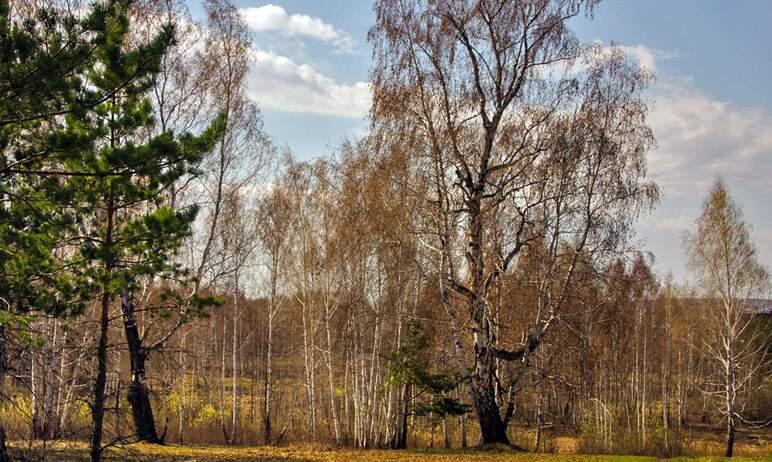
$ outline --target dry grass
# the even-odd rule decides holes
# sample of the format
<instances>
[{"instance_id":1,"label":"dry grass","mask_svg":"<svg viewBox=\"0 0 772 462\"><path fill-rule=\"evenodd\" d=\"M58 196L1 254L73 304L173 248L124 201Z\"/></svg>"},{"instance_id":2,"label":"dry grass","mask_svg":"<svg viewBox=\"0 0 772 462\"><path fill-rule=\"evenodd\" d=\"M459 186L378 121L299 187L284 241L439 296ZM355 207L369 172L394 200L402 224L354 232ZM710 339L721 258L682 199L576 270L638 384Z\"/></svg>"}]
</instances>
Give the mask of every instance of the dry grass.
<instances>
[{"instance_id":1,"label":"dry grass","mask_svg":"<svg viewBox=\"0 0 772 462\"><path fill-rule=\"evenodd\" d=\"M105 460L111 461L172 462L221 462L225 461L252 462L400 462L416 461L451 462L471 461L488 462L532 462L546 460L553 462L655 462L656 458L648 457L605 455L552 455L516 452L502 448L496 448L492 450L407 450L395 451L338 449L320 446L301 445L285 447L240 447L157 445L136 444L119 449L111 449L105 455ZM39 448L35 450L16 450L17 454L29 457L33 460L45 455L45 460L54 461L76 461L89 459L85 444L76 443L47 449L44 455ZM768 455L756 457L741 457L733 459L734 462L768 461L772 460ZM721 458L685 459L690 461L707 460L713 461Z\"/></svg>"}]
</instances>

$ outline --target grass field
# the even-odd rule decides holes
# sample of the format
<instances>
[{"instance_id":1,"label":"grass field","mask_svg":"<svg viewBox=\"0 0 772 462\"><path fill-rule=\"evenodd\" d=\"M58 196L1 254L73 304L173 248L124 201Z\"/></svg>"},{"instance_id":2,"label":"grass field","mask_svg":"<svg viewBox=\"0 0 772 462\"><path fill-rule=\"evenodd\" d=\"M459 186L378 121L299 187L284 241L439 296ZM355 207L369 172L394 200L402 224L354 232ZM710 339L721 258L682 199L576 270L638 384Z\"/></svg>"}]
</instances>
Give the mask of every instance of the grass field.
<instances>
[{"instance_id":1,"label":"grass field","mask_svg":"<svg viewBox=\"0 0 772 462\"><path fill-rule=\"evenodd\" d=\"M121 449L112 449L106 453L105 460L114 461L165 462L221 462L225 461L248 462L401 462L415 461L452 462L472 461L487 462L532 462L544 460L552 462L655 462L659 459L651 457L609 455L555 455L515 452L506 449L496 450L406 450L396 451L336 449L317 446L263 447L244 447L240 448L209 446L182 446L172 445L160 446L137 444ZM18 455L41 457L45 451L45 460L56 461L79 461L88 459L88 453L83 445L44 450L37 449L32 453L18 449ZM683 462L708 462L728 460L720 457L704 457L696 458L682 457L671 460ZM772 455L750 457L736 457L730 460L738 462L751 462L772 461Z\"/></svg>"}]
</instances>

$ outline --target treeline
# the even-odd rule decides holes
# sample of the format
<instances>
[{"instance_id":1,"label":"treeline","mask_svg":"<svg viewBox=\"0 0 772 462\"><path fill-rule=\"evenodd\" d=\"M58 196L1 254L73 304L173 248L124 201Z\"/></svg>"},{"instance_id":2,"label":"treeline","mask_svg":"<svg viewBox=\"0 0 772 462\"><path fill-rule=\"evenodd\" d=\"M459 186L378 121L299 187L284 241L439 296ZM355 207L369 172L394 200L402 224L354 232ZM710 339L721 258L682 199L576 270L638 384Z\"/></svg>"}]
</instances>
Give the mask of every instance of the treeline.
<instances>
[{"instance_id":1,"label":"treeline","mask_svg":"<svg viewBox=\"0 0 772 462\"><path fill-rule=\"evenodd\" d=\"M195 23L182 3L112 0L89 5L0 1L3 59L0 108L2 221L0 225L0 461L7 460L4 441L90 440L92 460L99 460L105 447L134 441L231 444L327 443L365 448L450 447L513 443L530 450L553 451L570 435L580 451L673 454L694 451L693 439L724 428L726 453L731 456L736 430L770 425L770 317L754 316L769 285L741 213L722 180L717 180L684 247L697 284L691 289L654 275L653 257L637 248L631 226L658 202L658 189L646 176L646 155L653 143L643 93L651 77L616 49L581 45L567 27L569 19L595 7L571 0L520 2L437 2L378 0L374 8L371 130L363 139L342 143L331 156L302 162L273 144L246 89L252 42L237 8L226 0L206 1L206 23Z\"/></svg>"}]
</instances>

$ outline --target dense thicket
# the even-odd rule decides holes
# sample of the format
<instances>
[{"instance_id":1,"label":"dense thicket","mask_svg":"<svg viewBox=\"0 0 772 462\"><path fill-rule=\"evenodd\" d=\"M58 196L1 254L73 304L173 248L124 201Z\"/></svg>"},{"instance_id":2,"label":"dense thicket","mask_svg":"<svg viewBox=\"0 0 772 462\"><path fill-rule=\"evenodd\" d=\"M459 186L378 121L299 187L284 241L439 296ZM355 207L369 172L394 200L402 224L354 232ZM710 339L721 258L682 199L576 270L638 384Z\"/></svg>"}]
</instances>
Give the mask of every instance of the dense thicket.
<instances>
[{"instance_id":1,"label":"dense thicket","mask_svg":"<svg viewBox=\"0 0 772 462\"><path fill-rule=\"evenodd\" d=\"M568 28L568 18L591 11L597 2L531 0L525 1L376 1L371 132L360 141L343 143L331 157L299 162L274 146L246 89L252 39L235 6L226 0L206 1L206 23L194 23L181 3L117 0L82 8L0 0L3 64L0 75L0 461L6 460L5 441L91 439L94 461L104 445L132 441L271 445L305 440L374 449L512 443L537 452L572 448L579 451L671 454L711 451L695 442L717 440L715 429L726 430L726 452L751 429L769 425L772 395L768 275L758 262L746 223L723 182L718 179L685 246L699 284L688 288L653 273L653 257L635 245L633 222L657 203L658 189L646 176L646 156L653 143L643 91L652 77L617 49L581 45Z\"/></svg>"}]
</instances>

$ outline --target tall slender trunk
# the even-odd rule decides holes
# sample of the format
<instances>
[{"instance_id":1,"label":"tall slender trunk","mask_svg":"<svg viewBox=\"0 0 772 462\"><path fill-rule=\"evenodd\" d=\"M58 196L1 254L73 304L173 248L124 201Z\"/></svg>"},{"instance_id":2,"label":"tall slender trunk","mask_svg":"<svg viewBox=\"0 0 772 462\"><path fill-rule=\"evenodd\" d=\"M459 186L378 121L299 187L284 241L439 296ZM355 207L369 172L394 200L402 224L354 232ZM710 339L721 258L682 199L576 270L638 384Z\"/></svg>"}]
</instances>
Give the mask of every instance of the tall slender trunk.
<instances>
[{"instance_id":1,"label":"tall slender trunk","mask_svg":"<svg viewBox=\"0 0 772 462\"><path fill-rule=\"evenodd\" d=\"M264 412L264 436L266 444L271 444L272 438L272 424L271 420L272 400L272 367L273 345L273 322L274 324L273 302L269 308L269 312L267 330L267 341L266 364L265 387Z\"/></svg>"},{"instance_id":2,"label":"tall slender trunk","mask_svg":"<svg viewBox=\"0 0 772 462\"><path fill-rule=\"evenodd\" d=\"M221 429L223 433L224 442L227 444L230 438L226 422L225 411L225 396L226 380L227 362L226 358L227 354L227 317L223 314L222 321L222 337L220 357L221 360L220 365L219 401L219 412Z\"/></svg>"},{"instance_id":3,"label":"tall slender trunk","mask_svg":"<svg viewBox=\"0 0 772 462\"><path fill-rule=\"evenodd\" d=\"M663 368L662 387L662 400L664 448L668 456L670 453L670 443L669 439L670 421L671 371L672 342L671 331L671 316L670 299L665 301L665 355L662 367Z\"/></svg>"},{"instance_id":4,"label":"tall slender trunk","mask_svg":"<svg viewBox=\"0 0 772 462\"><path fill-rule=\"evenodd\" d=\"M97 351L97 374L94 387L94 402L92 406L92 429L90 441L90 457L92 462L98 462L101 460L103 424L105 401L106 378L107 372L107 353L108 335L109 315L110 295L105 287L100 306L100 330L99 341Z\"/></svg>"},{"instance_id":5,"label":"tall slender trunk","mask_svg":"<svg viewBox=\"0 0 772 462\"><path fill-rule=\"evenodd\" d=\"M121 297L121 307L124 330L130 358L131 380L128 391L127 398L132 410L132 415L136 437L140 441L156 444L163 443L157 434L149 391L145 382L146 362L149 353L143 345L135 317L136 306L132 294L126 290Z\"/></svg>"},{"instance_id":6,"label":"tall slender trunk","mask_svg":"<svg viewBox=\"0 0 772 462\"><path fill-rule=\"evenodd\" d=\"M467 420L467 415L464 413L459 416L459 422L460 442L461 448L465 448L468 446L467 433L467 428L466 424ZM466 385L462 384L456 390L458 400L461 401L462 393L460 387L464 387Z\"/></svg>"},{"instance_id":7,"label":"tall slender trunk","mask_svg":"<svg viewBox=\"0 0 772 462\"><path fill-rule=\"evenodd\" d=\"M410 405L408 397L410 394L410 384L405 383L401 388L401 394L399 402L401 406L398 429L395 441L392 445L392 449L403 449L407 448L408 422L408 417L410 414Z\"/></svg>"},{"instance_id":8,"label":"tall slender trunk","mask_svg":"<svg viewBox=\"0 0 772 462\"><path fill-rule=\"evenodd\" d=\"M180 395L177 401L178 423L178 440L181 445L184 441L184 421L185 411L184 407L185 397L185 392L187 373L187 365L185 360L186 358L184 354L186 337L184 334L181 339L180 349L178 359L181 368L180 375Z\"/></svg>"},{"instance_id":9,"label":"tall slender trunk","mask_svg":"<svg viewBox=\"0 0 772 462\"><path fill-rule=\"evenodd\" d=\"M647 440L647 380L647 336L648 329L643 329L643 343L642 366L642 390L641 413L641 430L642 448L645 448Z\"/></svg>"},{"instance_id":10,"label":"tall slender trunk","mask_svg":"<svg viewBox=\"0 0 772 462\"><path fill-rule=\"evenodd\" d=\"M451 444L450 435L447 426L447 419L444 415L442 419L442 424L443 438L444 448L448 449L451 448Z\"/></svg>"},{"instance_id":11,"label":"tall slender trunk","mask_svg":"<svg viewBox=\"0 0 772 462\"><path fill-rule=\"evenodd\" d=\"M309 410L308 421L310 435L312 441L316 441L316 414L315 381L315 368L314 349L311 322L309 318L309 310L307 306L307 298L304 297L302 315L303 340L304 344L304 368L308 402Z\"/></svg>"},{"instance_id":12,"label":"tall slender trunk","mask_svg":"<svg viewBox=\"0 0 772 462\"><path fill-rule=\"evenodd\" d=\"M5 395L3 392L5 377L4 379L5 371L7 366L6 361L6 333L5 328L0 324L0 403L5 399ZM1 420L0 423L0 462L10 462L10 459L7 453L6 442L6 436L4 427Z\"/></svg>"},{"instance_id":13,"label":"tall slender trunk","mask_svg":"<svg viewBox=\"0 0 772 462\"><path fill-rule=\"evenodd\" d=\"M544 422L543 421L543 417L544 383L545 377L542 375L538 393L536 413L536 428L534 446L534 451L539 452L542 445L542 439L543 437L542 430Z\"/></svg>"},{"instance_id":14,"label":"tall slender trunk","mask_svg":"<svg viewBox=\"0 0 772 462\"><path fill-rule=\"evenodd\" d=\"M99 339L97 353L97 374L94 386L94 392L92 410L92 429L90 441L90 457L92 462L97 462L101 461L104 411L105 405L105 394L107 375L107 361L109 326L109 309L111 301L110 281L103 283L100 308ZM107 226L105 236L104 247L107 251L107 256L105 262L105 272L108 276L112 274L113 268L113 258L112 254L114 223L115 213L113 200L109 198L106 210L107 220Z\"/></svg>"},{"instance_id":15,"label":"tall slender trunk","mask_svg":"<svg viewBox=\"0 0 772 462\"><path fill-rule=\"evenodd\" d=\"M332 355L332 342L330 322L332 315L329 304L329 301L325 301L325 308L326 354L326 359L328 375L329 392L330 406L336 444L340 445L340 426L335 397L335 388Z\"/></svg>"},{"instance_id":16,"label":"tall slender trunk","mask_svg":"<svg viewBox=\"0 0 772 462\"><path fill-rule=\"evenodd\" d=\"M735 438L735 418L736 414L735 409L736 385L735 376L734 351L733 344L734 336L732 332L726 342L726 350L727 354L726 361L726 413L727 423L726 446L725 457L732 457Z\"/></svg>"},{"instance_id":17,"label":"tall slender trunk","mask_svg":"<svg viewBox=\"0 0 772 462\"><path fill-rule=\"evenodd\" d=\"M238 416L238 396L237 379L239 375L237 370L238 332L238 306L239 290L238 271L236 271L236 289L234 297L232 319L232 365L232 378L232 398L231 421L231 432L228 441L230 445L234 444L236 436Z\"/></svg>"}]
</instances>

